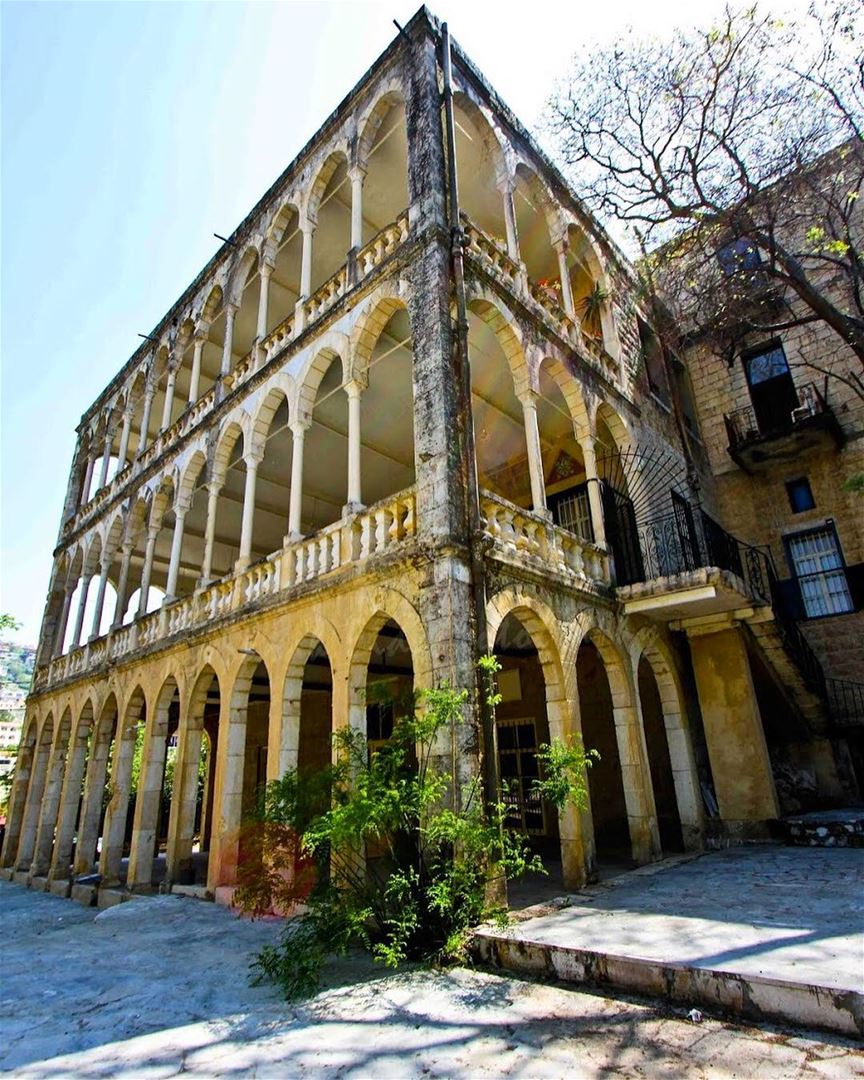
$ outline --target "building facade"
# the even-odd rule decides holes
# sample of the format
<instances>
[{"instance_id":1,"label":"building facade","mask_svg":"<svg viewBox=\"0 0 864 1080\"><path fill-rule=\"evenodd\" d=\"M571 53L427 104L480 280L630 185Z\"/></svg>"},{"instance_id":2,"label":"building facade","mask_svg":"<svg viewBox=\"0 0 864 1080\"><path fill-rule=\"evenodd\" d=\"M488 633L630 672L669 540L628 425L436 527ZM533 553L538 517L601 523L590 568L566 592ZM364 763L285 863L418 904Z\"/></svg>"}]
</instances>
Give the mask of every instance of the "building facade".
<instances>
[{"instance_id":1,"label":"building facade","mask_svg":"<svg viewBox=\"0 0 864 1080\"><path fill-rule=\"evenodd\" d=\"M697 505L692 466L674 411L647 386L635 280L626 262L464 54L452 48L452 83L447 81L442 27L422 8L237 229L81 419L1 855L5 875L87 900L102 892L186 885L227 899L236 880L242 822L264 781L329 761L333 731L350 724L373 742L387 736L387 717L364 700L370 679L423 688L445 682L475 690L477 655L495 650L503 665L494 772L507 780L511 815L570 887L582 883L606 860L641 864L718 837L763 835L782 812L757 686L760 676L801 718L790 753L817 775L815 803L841 805L856 787L822 701L809 689L772 608L765 553L730 535ZM590 773L591 805L584 813L553 813L530 794L540 743L579 735L602 756ZM470 711L440 752L461 791L492 758ZM658 522L678 522L675 543L658 544Z\"/></svg>"}]
</instances>

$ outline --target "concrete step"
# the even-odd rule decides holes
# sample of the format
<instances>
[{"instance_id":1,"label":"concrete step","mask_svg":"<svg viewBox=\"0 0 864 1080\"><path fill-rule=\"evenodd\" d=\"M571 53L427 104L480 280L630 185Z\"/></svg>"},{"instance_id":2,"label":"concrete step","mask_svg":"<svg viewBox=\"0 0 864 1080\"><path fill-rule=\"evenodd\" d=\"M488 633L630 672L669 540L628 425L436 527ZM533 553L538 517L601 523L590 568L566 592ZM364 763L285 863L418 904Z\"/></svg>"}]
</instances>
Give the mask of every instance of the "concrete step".
<instances>
[{"instance_id":1,"label":"concrete step","mask_svg":"<svg viewBox=\"0 0 864 1080\"><path fill-rule=\"evenodd\" d=\"M843 847L864 848L864 809L851 809L811 812L787 817L781 820L781 828L786 843L795 846L818 847Z\"/></svg>"}]
</instances>

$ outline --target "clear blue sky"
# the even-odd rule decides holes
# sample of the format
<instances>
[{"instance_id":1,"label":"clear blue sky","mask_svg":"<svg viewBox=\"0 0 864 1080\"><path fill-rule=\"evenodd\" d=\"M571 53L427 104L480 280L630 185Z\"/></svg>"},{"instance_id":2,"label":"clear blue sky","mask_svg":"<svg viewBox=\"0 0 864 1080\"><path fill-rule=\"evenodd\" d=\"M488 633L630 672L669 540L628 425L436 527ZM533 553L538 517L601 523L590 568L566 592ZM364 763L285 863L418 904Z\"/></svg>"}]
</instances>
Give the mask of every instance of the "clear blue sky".
<instances>
[{"instance_id":1,"label":"clear blue sky","mask_svg":"<svg viewBox=\"0 0 864 1080\"><path fill-rule=\"evenodd\" d=\"M36 643L79 417L134 349L218 247L213 231L228 235L396 33L391 20L407 21L419 5L415 0L384 3L242 3L226 2L24 3L7 1L0 6L2 39L2 328L0 544L0 610L12 613L24 624L16 640ZM430 5L524 122L534 122L554 75L581 42L613 39L629 24L646 33L718 8L714 0L689 1L523 4L443 1Z\"/></svg>"}]
</instances>

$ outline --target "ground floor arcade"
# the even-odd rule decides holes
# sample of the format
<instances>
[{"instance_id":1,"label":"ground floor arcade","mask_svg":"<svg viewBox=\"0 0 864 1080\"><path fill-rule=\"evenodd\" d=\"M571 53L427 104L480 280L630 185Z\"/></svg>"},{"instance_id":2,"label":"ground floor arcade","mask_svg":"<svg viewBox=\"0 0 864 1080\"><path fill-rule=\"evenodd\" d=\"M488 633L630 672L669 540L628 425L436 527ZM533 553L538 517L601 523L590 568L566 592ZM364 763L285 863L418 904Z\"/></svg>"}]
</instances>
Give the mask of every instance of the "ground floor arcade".
<instances>
[{"instance_id":1,"label":"ground floor arcade","mask_svg":"<svg viewBox=\"0 0 864 1080\"><path fill-rule=\"evenodd\" d=\"M413 566L391 567L385 582L360 579L228 622L219 629L30 698L2 857L4 867L56 891L97 874L102 886L146 892L163 883L200 885L225 898L236 881L242 824L254 809L263 785L291 768L314 771L330 759L333 732L346 725L364 731L371 745L388 736L389 717L366 702L366 687L375 680L420 689L446 681L458 686L471 678L465 645L464 567L441 559L434 576ZM734 828L758 827L779 814L768 755L743 648L734 649L736 629L724 628L715 648L696 645L688 656L663 626L618 614L610 601L557 584L515 580L500 566L490 568L486 617L490 648L501 660L498 761L513 824L528 833L545 859L561 867L564 885L580 886L604 863L637 865L703 844L706 809ZM531 795L539 747L548 740L577 738L600 755L588 772L589 806L558 814ZM481 768L468 733L458 740L457 785Z\"/></svg>"}]
</instances>

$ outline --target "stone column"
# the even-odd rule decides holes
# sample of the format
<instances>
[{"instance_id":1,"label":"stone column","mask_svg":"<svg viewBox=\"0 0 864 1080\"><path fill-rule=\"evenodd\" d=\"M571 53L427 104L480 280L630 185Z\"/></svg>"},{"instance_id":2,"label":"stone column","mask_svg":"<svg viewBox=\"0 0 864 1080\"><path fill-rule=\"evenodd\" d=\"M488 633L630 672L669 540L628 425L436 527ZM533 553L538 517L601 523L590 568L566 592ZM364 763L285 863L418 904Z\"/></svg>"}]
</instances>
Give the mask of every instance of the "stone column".
<instances>
[{"instance_id":1,"label":"stone column","mask_svg":"<svg viewBox=\"0 0 864 1080\"><path fill-rule=\"evenodd\" d=\"M221 374L223 377L231 372L232 365L232 354L234 322L237 310L237 306L233 304L225 304L225 332L221 364Z\"/></svg>"},{"instance_id":2,"label":"stone column","mask_svg":"<svg viewBox=\"0 0 864 1080\"><path fill-rule=\"evenodd\" d=\"M46 875L51 865L55 834L66 763L66 753L68 742L68 733L65 741L61 741L58 733L51 756L45 788L41 802L39 822L30 872L32 877L41 877Z\"/></svg>"},{"instance_id":3,"label":"stone column","mask_svg":"<svg viewBox=\"0 0 864 1080\"><path fill-rule=\"evenodd\" d=\"M148 442L148 431L153 399L155 388L152 383L148 380L145 387L144 398L144 406L138 447L136 456L140 457L146 449Z\"/></svg>"},{"instance_id":4,"label":"stone column","mask_svg":"<svg viewBox=\"0 0 864 1080\"><path fill-rule=\"evenodd\" d=\"M576 440L582 452L586 475L587 490L595 543L599 546L606 546L606 538L599 478L597 471L595 447L595 437L590 435L584 436L580 438L577 433Z\"/></svg>"},{"instance_id":5,"label":"stone column","mask_svg":"<svg viewBox=\"0 0 864 1080\"><path fill-rule=\"evenodd\" d=\"M533 508L536 513L546 514L546 508L545 482L536 406L537 392L529 388L520 393L520 400L522 404L531 484Z\"/></svg>"},{"instance_id":6,"label":"stone column","mask_svg":"<svg viewBox=\"0 0 864 1080\"><path fill-rule=\"evenodd\" d=\"M176 598L176 592L183 538L185 517L190 507L190 503L186 499L177 503L175 507L175 521L165 595L163 603L167 604Z\"/></svg>"},{"instance_id":7,"label":"stone column","mask_svg":"<svg viewBox=\"0 0 864 1080\"><path fill-rule=\"evenodd\" d=\"M717 629L709 625L687 627L694 673L715 789L721 817L732 835L756 836L767 835L767 822L778 817L780 812L763 726L756 697L742 626L732 621Z\"/></svg>"},{"instance_id":8,"label":"stone column","mask_svg":"<svg viewBox=\"0 0 864 1080\"><path fill-rule=\"evenodd\" d=\"M148 526L144 562L142 573L138 608L136 617L140 618L146 614L148 598L156 540L159 532L159 525L152 525Z\"/></svg>"},{"instance_id":9,"label":"stone column","mask_svg":"<svg viewBox=\"0 0 864 1080\"><path fill-rule=\"evenodd\" d=\"M239 555L235 565L235 572L240 573L250 564L255 504L255 493L257 474L257 469L263 455L261 451L245 454L246 474Z\"/></svg>"},{"instance_id":10,"label":"stone column","mask_svg":"<svg viewBox=\"0 0 864 1080\"><path fill-rule=\"evenodd\" d=\"M575 318L575 310L567 260L567 240L563 237L556 240L554 244L558 259L562 301L565 312L572 318Z\"/></svg>"},{"instance_id":11,"label":"stone column","mask_svg":"<svg viewBox=\"0 0 864 1080\"><path fill-rule=\"evenodd\" d=\"M81 724L76 731L74 741L70 746L68 763L66 768L57 820L57 828L53 855L49 875L52 880L63 881L69 879L71 868L73 841L77 824L82 784L86 765L90 730L90 724Z\"/></svg>"},{"instance_id":12,"label":"stone column","mask_svg":"<svg viewBox=\"0 0 864 1080\"><path fill-rule=\"evenodd\" d=\"M348 399L348 457L347 512L355 512L362 508L361 479L361 422L360 409L362 388L359 382L352 380L344 386Z\"/></svg>"},{"instance_id":13,"label":"stone column","mask_svg":"<svg viewBox=\"0 0 864 1080\"><path fill-rule=\"evenodd\" d=\"M82 633L87 597L90 583L93 575L89 573L82 576L80 580L81 586L81 591L75 625L71 644L70 648L75 648L79 647Z\"/></svg>"},{"instance_id":14,"label":"stone column","mask_svg":"<svg viewBox=\"0 0 864 1080\"><path fill-rule=\"evenodd\" d=\"M166 858L166 881L175 882L191 868L195 813L197 797L198 771L203 729L203 719L189 717L188 709L182 713L178 734L178 749L174 764L174 784L170 809Z\"/></svg>"},{"instance_id":15,"label":"stone column","mask_svg":"<svg viewBox=\"0 0 864 1080\"><path fill-rule=\"evenodd\" d=\"M292 469L290 491L288 534L290 540L298 540L301 536L302 489L303 485L303 457L305 433L309 425L309 421L295 421L291 423L292 437Z\"/></svg>"},{"instance_id":16,"label":"stone column","mask_svg":"<svg viewBox=\"0 0 864 1080\"><path fill-rule=\"evenodd\" d=\"M38 744L34 749L33 764L31 774L14 865L17 871L28 871L32 862L35 846L51 752L51 744Z\"/></svg>"},{"instance_id":17,"label":"stone column","mask_svg":"<svg viewBox=\"0 0 864 1080\"><path fill-rule=\"evenodd\" d=\"M148 716L142 748L139 781L136 797L135 811L127 874L127 888L132 891L149 891L152 881L153 861L155 850L167 746L168 724L168 705L155 709L153 717Z\"/></svg>"},{"instance_id":18,"label":"stone column","mask_svg":"<svg viewBox=\"0 0 864 1080\"><path fill-rule=\"evenodd\" d=\"M175 367L171 367L168 372L163 410L161 421L161 431L167 430L171 425L171 419L177 371Z\"/></svg>"},{"instance_id":19,"label":"stone column","mask_svg":"<svg viewBox=\"0 0 864 1080\"><path fill-rule=\"evenodd\" d=\"M309 297L311 288L312 260L312 245L316 222L304 213L299 222L302 236L300 295L295 307L295 336L303 331L305 327L305 304Z\"/></svg>"},{"instance_id":20,"label":"stone column","mask_svg":"<svg viewBox=\"0 0 864 1080\"><path fill-rule=\"evenodd\" d=\"M88 457L84 480L82 487L81 506L86 505L90 497L90 490L95 461L91 453Z\"/></svg>"},{"instance_id":21,"label":"stone column","mask_svg":"<svg viewBox=\"0 0 864 1080\"><path fill-rule=\"evenodd\" d=\"M128 578L132 549L132 544L126 543L122 548L121 568L118 583L114 617L112 623L111 629L114 630L123 624L126 604L128 584Z\"/></svg>"},{"instance_id":22,"label":"stone column","mask_svg":"<svg viewBox=\"0 0 864 1080\"><path fill-rule=\"evenodd\" d=\"M513 261L519 263L521 259L519 247L515 210L513 200L513 187L512 182L509 178L499 183L499 188L502 198L504 213L508 254Z\"/></svg>"},{"instance_id":23,"label":"stone column","mask_svg":"<svg viewBox=\"0 0 864 1080\"><path fill-rule=\"evenodd\" d=\"M63 605L59 622L57 627L54 644L52 652L52 658L56 657L62 654L70 610L72 596L74 592L74 584L67 583L64 589L64 596Z\"/></svg>"},{"instance_id":24,"label":"stone column","mask_svg":"<svg viewBox=\"0 0 864 1080\"><path fill-rule=\"evenodd\" d=\"M128 445L131 429L131 424L132 414L128 407L124 412L118 454L118 472L122 470L127 463Z\"/></svg>"},{"instance_id":25,"label":"stone column","mask_svg":"<svg viewBox=\"0 0 864 1080\"><path fill-rule=\"evenodd\" d=\"M348 171L351 187L352 198L351 209L351 234L350 247L355 250L360 248L363 244L362 235L362 204L363 184L367 169L363 166L355 163Z\"/></svg>"},{"instance_id":26,"label":"stone column","mask_svg":"<svg viewBox=\"0 0 864 1080\"><path fill-rule=\"evenodd\" d=\"M107 778L107 764L114 733L114 725L107 726L103 723L96 725L92 738L79 819L74 861L75 877L91 873L94 869L96 849L99 836L102 801Z\"/></svg>"},{"instance_id":27,"label":"stone column","mask_svg":"<svg viewBox=\"0 0 864 1080\"><path fill-rule=\"evenodd\" d=\"M257 318L257 342L259 346L263 342L267 335L268 308L269 298L269 284L274 268L274 263L262 260L259 271L260 283L259 304Z\"/></svg>"},{"instance_id":28,"label":"stone column","mask_svg":"<svg viewBox=\"0 0 864 1080\"><path fill-rule=\"evenodd\" d=\"M105 813L102 848L100 854L99 871L103 887L117 887L120 883L120 873L131 786L131 777L137 733L137 723L128 717L122 729L118 731L110 779L112 796Z\"/></svg>"},{"instance_id":29,"label":"stone column","mask_svg":"<svg viewBox=\"0 0 864 1080\"><path fill-rule=\"evenodd\" d=\"M36 746L22 745L17 758L9 800L6 825L0 859L0 866L14 869L26 810L28 790L35 761ZM30 731L30 720L25 720L25 730Z\"/></svg>"},{"instance_id":30,"label":"stone column","mask_svg":"<svg viewBox=\"0 0 864 1080\"><path fill-rule=\"evenodd\" d=\"M113 432L109 429L106 433L103 449L103 453L98 484L98 490L104 488L107 482L107 476L110 463L110 452L113 439Z\"/></svg>"},{"instance_id":31,"label":"stone column","mask_svg":"<svg viewBox=\"0 0 864 1080\"><path fill-rule=\"evenodd\" d=\"M200 586L205 587L209 584L211 577L212 559L215 534L216 516L218 505L218 497L222 487L222 481L213 481L208 484L208 502L203 561L202 562Z\"/></svg>"},{"instance_id":32,"label":"stone column","mask_svg":"<svg viewBox=\"0 0 864 1080\"><path fill-rule=\"evenodd\" d=\"M93 617L89 639L91 641L99 637L107 580L112 558L108 553L103 553L100 569L96 599L94 606Z\"/></svg>"},{"instance_id":33,"label":"stone column","mask_svg":"<svg viewBox=\"0 0 864 1080\"><path fill-rule=\"evenodd\" d=\"M199 332L195 334L193 349L193 358L188 400L188 405L191 406L198 400L199 393L201 366L203 349L206 339L206 334Z\"/></svg>"}]
</instances>

